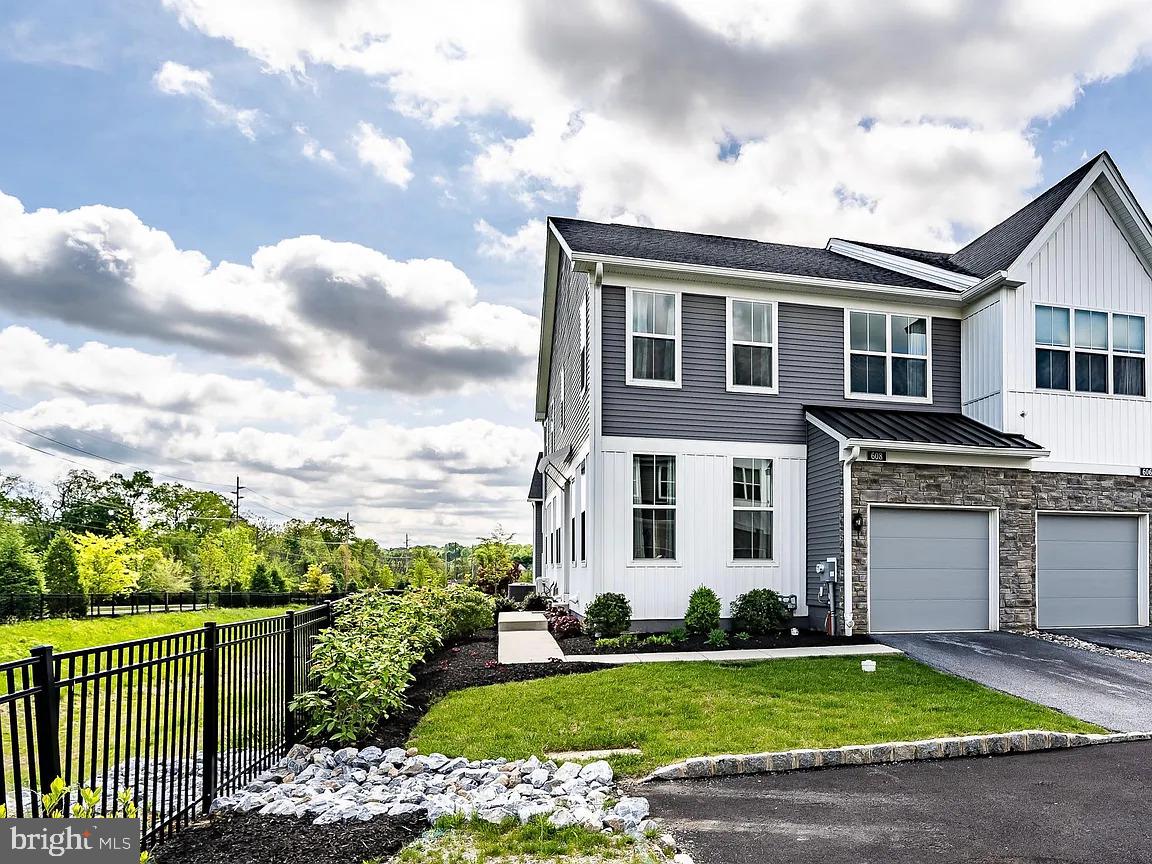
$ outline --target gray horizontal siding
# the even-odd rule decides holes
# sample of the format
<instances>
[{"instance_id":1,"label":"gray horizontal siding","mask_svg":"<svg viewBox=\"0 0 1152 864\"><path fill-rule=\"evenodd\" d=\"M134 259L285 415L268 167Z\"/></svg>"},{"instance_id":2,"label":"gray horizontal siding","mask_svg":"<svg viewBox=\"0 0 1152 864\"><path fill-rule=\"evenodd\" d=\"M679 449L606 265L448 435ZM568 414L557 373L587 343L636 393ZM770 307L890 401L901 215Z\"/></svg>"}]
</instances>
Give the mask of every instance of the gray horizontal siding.
<instances>
[{"instance_id":1,"label":"gray horizontal siding","mask_svg":"<svg viewBox=\"0 0 1152 864\"><path fill-rule=\"evenodd\" d=\"M555 440L548 442L549 453L570 447L577 451L588 440L590 427L590 383L582 373L580 351L580 320L581 302L588 290L588 278L586 274L573 272L569 259L561 255L558 267L559 272L556 305L556 325L553 332L553 344L547 418L555 417ZM565 374L565 426L561 428L559 418L559 375L562 367ZM546 494L556 486L545 476Z\"/></svg>"},{"instance_id":2,"label":"gray horizontal siding","mask_svg":"<svg viewBox=\"0 0 1152 864\"><path fill-rule=\"evenodd\" d=\"M844 313L842 308L786 303L779 304L779 395L768 395L727 392L726 387L726 305L724 296L682 294L682 389L632 387L626 386L626 301L624 288L603 288L603 404L603 434L677 438L805 443L804 404L900 407L908 403L849 400L844 397ZM960 411L960 321L933 317L932 324L933 405L908 405L919 410Z\"/></svg>"},{"instance_id":3,"label":"gray horizontal siding","mask_svg":"<svg viewBox=\"0 0 1152 864\"><path fill-rule=\"evenodd\" d=\"M843 515L843 474L839 459L837 442L828 435L809 424L807 428L808 443L806 468L807 474L806 530L807 552L806 586L808 606L817 610L813 616L813 625L823 626L824 609L828 606L827 601L819 598L820 578L815 572L815 565L829 558L842 559L843 547L842 527Z\"/></svg>"}]
</instances>

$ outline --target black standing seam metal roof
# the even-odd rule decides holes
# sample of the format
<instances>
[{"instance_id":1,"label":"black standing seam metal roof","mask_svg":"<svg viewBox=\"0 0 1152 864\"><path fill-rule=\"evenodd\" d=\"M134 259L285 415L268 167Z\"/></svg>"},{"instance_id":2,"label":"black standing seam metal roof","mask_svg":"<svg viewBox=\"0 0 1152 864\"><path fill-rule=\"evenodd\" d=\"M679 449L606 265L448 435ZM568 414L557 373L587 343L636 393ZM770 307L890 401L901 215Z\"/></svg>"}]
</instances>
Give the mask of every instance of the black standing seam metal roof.
<instances>
[{"instance_id":1,"label":"black standing seam metal roof","mask_svg":"<svg viewBox=\"0 0 1152 864\"><path fill-rule=\"evenodd\" d=\"M761 242L753 240L555 217L549 219L573 252L702 266L721 267L748 271L831 279L861 283L912 288L953 293L953 289L864 262L820 248Z\"/></svg>"},{"instance_id":2,"label":"black standing seam metal roof","mask_svg":"<svg viewBox=\"0 0 1152 864\"><path fill-rule=\"evenodd\" d=\"M814 418L849 439L901 443L979 447L994 450L1044 450L1041 446L1021 435L1002 432L957 412L916 411L885 408L852 408L825 406L806 406L805 411Z\"/></svg>"},{"instance_id":3,"label":"black standing seam metal roof","mask_svg":"<svg viewBox=\"0 0 1152 864\"><path fill-rule=\"evenodd\" d=\"M538 467L544 455L541 450L533 463L533 472L527 501L542 501L544 497L544 480L543 475Z\"/></svg>"}]
</instances>

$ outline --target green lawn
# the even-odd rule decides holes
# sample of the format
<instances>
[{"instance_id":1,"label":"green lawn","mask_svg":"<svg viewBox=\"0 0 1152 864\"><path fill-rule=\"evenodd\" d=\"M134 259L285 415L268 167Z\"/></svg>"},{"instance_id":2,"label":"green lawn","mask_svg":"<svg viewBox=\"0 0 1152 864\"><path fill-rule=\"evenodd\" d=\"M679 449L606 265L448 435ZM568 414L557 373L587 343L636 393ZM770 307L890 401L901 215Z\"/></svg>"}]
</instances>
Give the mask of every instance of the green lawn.
<instances>
[{"instance_id":1,"label":"green lawn","mask_svg":"<svg viewBox=\"0 0 1152 864\"><path fill-rule=\"evenodd\" d=\"M413 732L411 743L422 751L474 757L522 758L554 751L638 747L644 755L613 757L612 762L621 773L636 775L691 756L833 746L1030 729L1073 732L1105 731L1056 711L936 671L904 657L879 657L876 673L861 673L859 658L839 657L724 664L702 662L638 664L589 673L474 688L451 694L429 711Z\"/></svg>"},{"instance_id":2,"label":"green lawn","mask_svg":"<svg viewBox=\"0 0 1152 864\"><path fill-rule=\"evenodd\" d=\"M39 645L50 644L58 652L156 636L199 628L208 620L222 624L283 614L289 608L298 609L302 606L287 607L211 609L199 611L128 615L112 618L67 619L57 618L0 625L0 662L26 658L30 649Z\"/></svg>"}]
</instances>

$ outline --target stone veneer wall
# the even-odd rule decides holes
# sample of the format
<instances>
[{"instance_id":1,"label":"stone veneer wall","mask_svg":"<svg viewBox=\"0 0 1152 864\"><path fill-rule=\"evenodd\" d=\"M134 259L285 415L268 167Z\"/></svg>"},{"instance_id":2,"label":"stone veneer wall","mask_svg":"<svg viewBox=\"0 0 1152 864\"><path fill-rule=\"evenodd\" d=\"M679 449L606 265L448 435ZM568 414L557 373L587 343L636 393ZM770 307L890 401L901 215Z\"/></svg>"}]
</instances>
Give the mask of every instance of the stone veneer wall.
<instances>
[{"instance_id":1,"label":"stone veneer wall","mask_svg":"<svg viewBox=\"0 0 1152 864\"><path fill-rule=\"evenodd\" d=\"M1001 629L1032 629L1035 625L1035 511L1042 510L1097 512L1152 512L1152 479L1132 476L1036 472L1027 469L856 462L852 467L852 512L865 518L863 529L853 531L852 551L853 605L856 633L868 633L867 585L868 563L867 503L942 505L999 508L1000 624Z\"/></svg>"}]
</instances>

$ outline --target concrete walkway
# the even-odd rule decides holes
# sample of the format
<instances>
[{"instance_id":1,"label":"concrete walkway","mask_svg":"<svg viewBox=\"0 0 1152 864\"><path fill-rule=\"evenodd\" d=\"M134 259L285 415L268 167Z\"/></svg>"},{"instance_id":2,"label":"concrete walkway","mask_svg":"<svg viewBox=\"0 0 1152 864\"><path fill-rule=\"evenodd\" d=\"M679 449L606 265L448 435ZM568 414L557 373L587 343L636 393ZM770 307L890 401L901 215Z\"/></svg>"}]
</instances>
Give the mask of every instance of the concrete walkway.
<instances>
[{"instance_id":1,"label":"concrete walkway","mask_svg":"<svg viewBox=\"0 0 1152 864\"><path fill-rule=\"evenodd\" d=\"M588 662L614 665L640 663L687 662L759 661L811 657L889 655L896 655L904 653L896 648L878 644L860 644L769 649L733 649L729 650L593 655L565 655L564 659L569 662Z\"/></svg>"},{"instance_id":2,"label":"concrete walkway","mask_svg":"<svg viewBox=\"0 0 1152 864\"><path fill-rule=\"evenodd\" d=\"M547 621L543 613L531 612L505 612L500 615L498 626L498 663L505 664L547 663L564 659L563 652L547 628Z\"/></svg>"}]
</instances>

